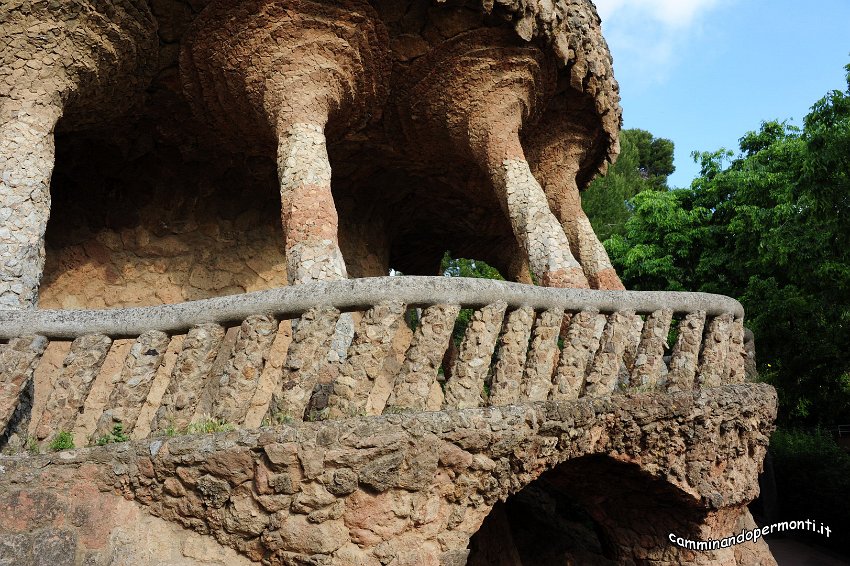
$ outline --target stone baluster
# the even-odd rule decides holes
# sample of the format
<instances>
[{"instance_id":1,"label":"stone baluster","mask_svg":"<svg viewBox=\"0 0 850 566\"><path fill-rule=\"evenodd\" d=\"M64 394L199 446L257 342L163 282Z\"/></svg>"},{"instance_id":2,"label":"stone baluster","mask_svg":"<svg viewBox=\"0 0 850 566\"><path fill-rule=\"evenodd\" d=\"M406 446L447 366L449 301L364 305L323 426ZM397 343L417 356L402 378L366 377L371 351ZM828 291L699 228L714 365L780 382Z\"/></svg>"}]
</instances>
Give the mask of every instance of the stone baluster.
<instances>
[{"instance_id":1,"label":"stone baluster","mask_svg":"<svg viewBox=\"0 0 850 566\"><path fill-rule=\"evenodd\" d=\"M746 379L746 366L747 354L744 345L744 323L743 318L737 318L734 322L732 328L732 333L729 346L729 376L728 383L743 383Z\"/></svg>"},{"instance_id":2,"label":"stone baluster","mask_svg":"<svg viewBox=\"0 0 850 566\"><path fill-rule=\"evenodd\" d=\"M634 385L631 378L634 371L637 356L637 352L640 344L644 322L642 316L635 314L631 314L627 330L625 334L625 341L623 353L623 361L620 367L619 380L619 384L622 389L626 389Z\"/></svg>"},{"instance_id":3,"label":"stone baluster","mask_svg":"<svg viewBox=\"0 0 850 566\"><path fill-rule=\"evenodd\" d=\"M163 355L163 359L152 380L148 395L138 412L130 437L134 440L146 438L151 435L157 411L160 407L170 383L187 335L180 334L171 337Z\"/></svg>"},{"instance_id":4,"label":"stone baluster","mask_svg":"<svg viewBox=\"0 0 850 566\"><path fill-rule=\"evenodd\" d=\"M167 389L152 425L152 431L164 431L170 429L178 431L184 430L191 422L201 395L205 387L225 335L225 329L217 324L203 324L192 328L185 338Z\"/></svg>"},{"instance_id":5,"label":"stone baluster","mask_svg":"<svg viewBox=\"0 0 850 566\"><path fill-rule=\"evenodd\" d=\"M492 358L499 335L507 306L506 302L498 302L475 311L470 320L455 363L451 378L447 381L445 391L445 407L450 408L472 408L486 405L488 395L484 389Z\"/></svg>"},{"instance_id":6,"label":"stone baluster","mask_svg":"<svg viewBox=\"0 0 850 566\"><path fill-rule=\"evenodd\" d=\"M529 307L522 307L513 311L508 315L500 341L498 359L494 367L494 373L490 392L489 405L498 406L514 404L520 400L520 389L524 371L528 348L535 316L534 310Z\"/></svg>"},{"instance_id":7,"label":"stone baluster","mask_svg":"<svg viewBox=\"0 0 850 566\"><path fill-rule=\"evenodd\" d=\"M411 345L406 354L404 364L396 377L392 392L384 410L384 414L401 411L421 411L429 409L439 410L442 405L442 397L437 380L438 371L441 365L460 310L459 305L432 305L425 310L414 333Z\"/></svg>"},{"instance_id":8,"label":"stone baluster","mask_svg":"<svg viewBox=\"0 0 850 566\"><path fill-rule=\"evenodd\" d=\"M611 395L617 391L619 377L624 354L633 332L635 314L631 312L617 312L609 316L600 343L600 347L595 356L586 379L586 392L588 396L599 397Z\"/></svg>"},{"instance_id":9,"label":"stone baluster","mask_svg":"<svg viewBox=\"0 0 850 566\"><path fill-rule=\"evenodd\" d=\"M123 364L120 377L111 392L106 405L106 409L100 417L93 438L95 440L110 433L115 425L120 423L125 434L131 433L147 398L170 341L169 336L162 332L154 330L142 334L133 344Z\"/></svg>"},{"instance_id":10,"label":"stone baluster","mask_svg":"<svg viewBox=\"0 0 850 566\"><path fill-rule=\"evenodd\" d=\"M279 323L274 317L267 315L250 316L241 324L233 350L233 354L226 363L221 375L216 396L213 400L211 416L219 421L237 424L243 421L257 388L264 365L266 356L276 335Z\"/></svg>"},{"instance_id":11,"label":"stone baluster","mask_svg":"<svg viewBox=\"0 0 850 566\"><path fill-rule=\"evenodd\" d=\"M667 392L673 392L690 390L694 388L694 380L696 375L706 316L704 310L689 314L679 323L677 341L672 353L669 368L667 383Z\"/></svg>"},{"instance_id":12,"label":"stone baluster","mask_svg":"<svg viewBox=\"0 0 850 566\"><path fill-rule=\"evenodd\" d=\"M585 377L599 347L601 338L607 322L607 317L595 311L582 311L573 316L564 340L564 344L555 378L555 382L550 397L555 400L576 400L582 395L585 384Z\"/></svg>"},{"instance_id":13,"label":"stone baluster","mask_svg":"<svg viewBox=\"0 0 850 566\"><path fill-rule=\"evenodd\" d=\"M714 317L708 324L705 335L696 382L698 388L716 387L728 382L730 370L730 340L732 331L734 327L734 320L732 314L724 314Z\"/></svg>"},{"instance_id":14,"label":"stone baluster","mask_svg":"<svg viewBox=\"0 0 850 566\"><path fill-rule=\"evenodd\" d=\"M548 399L553 383L553 376L559 357L558 338L564 316L564 309L551 309L540 314L535 324L520 390L520 399L524 401L542 401Z\"/></svg>"},{"instance_id":15,"label":"stone baluster","mask_svg":"<svg viewBox=\"0 0 850 566\"><path fill-rule=\"evenodd\" d=\"M666 381L667 368L664 362L664 353L672 320L673 312L668 309L655 311L648 316L644 323L639 345L631 374L631 387L653 390L658 384Z\"/></svg>"},{"instance_id":16,"label":"stone baluster","mask_svg":"<svg viewBox=\"0 0 850 566\"><path fill-rule=\"evenodd\" d=\"M7 432L7 428L14 419L19 407L30 404L31 400L23 399L30 387L35 369L48 344L48 340L42 336L13 338L6 344L0 345L0 438L4 437Z\"/></svg>"},{"instance_id":17,"label":"stone baluster","mask_svg":"<svg viewBox=\"0 0 850 566\"><path fill-rule=\"evenodd\" d=\"M405 324L404 317L406 306L400 302L383 302L366 311L356 330L354 338L333 386L333 390L328 399L328 418L343 418L365 414L369 395L375 382L380 376L387 358L390 354L393 340L401 325Z\"/></svg>"},{"instance_id":18,"label":"stone baluster","mask_svg":"<svg viewBox=\"0 0 850 566\"><path fill-rule=\"evenodd\" d=\"M83 407L93 382L99 371L112 345L112 341L107 335L91 334L76 338L72 343L69 354L65 358L60 374L54 383L43 412L37 424L34 428L36 437L41 441L61 432L71 432L74 428L76 420Z\"/></svg>"},{"instance_id":19,"label":"stone baluster","mask_svg":"<svg viewBox=\"0 0 850 566\"><path fill-rule=\"evenodd\" d=\"M274 395L269 410L269 417L274 421L289 419L296 421L303 421L316 384L329 383L333 380L332 369L328 361L328 357L340 312L332 307L316 307L303 314L294 327L292 340L283 369L279 389Z\"/></svg>"}]
</instances>

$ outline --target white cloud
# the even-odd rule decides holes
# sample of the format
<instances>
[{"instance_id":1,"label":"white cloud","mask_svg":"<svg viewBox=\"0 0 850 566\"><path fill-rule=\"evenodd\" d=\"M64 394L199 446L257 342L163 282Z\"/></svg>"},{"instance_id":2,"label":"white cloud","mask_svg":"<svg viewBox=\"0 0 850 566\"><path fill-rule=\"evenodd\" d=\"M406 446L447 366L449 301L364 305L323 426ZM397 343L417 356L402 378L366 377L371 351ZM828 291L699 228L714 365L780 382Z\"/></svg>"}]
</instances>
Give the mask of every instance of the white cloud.
<instances>
[{"instance_id":1,"label":"white cloud","mask_svg":"<svg viewBox=\"0 0 850 566\"><path fill-rule=\"evenodd\" d=\"M610 46L615 59L615 72L623 77L624 66L628 67L627 74L637 76L640 84L632 84L633 87L646 87L665 82L672 68L677 64L684 45L702 30L702 23L712 10L722 4L727 4L735 0L594 0L602 20L603 32Z\"/></svg>"},{"instance_id":2,"label":"white cloud","mask_svg":"<svg viewBox=\"0 0 850 566\"><path fill-rule=\"evenodd\" d=\"M616 19L621 15L643 15L659 22L670 28L687 28L696 20L697 16L720 3L720 0L596 0L595 3L603 21L603 26L607 21Z\"/></svg>"}]
</instances>

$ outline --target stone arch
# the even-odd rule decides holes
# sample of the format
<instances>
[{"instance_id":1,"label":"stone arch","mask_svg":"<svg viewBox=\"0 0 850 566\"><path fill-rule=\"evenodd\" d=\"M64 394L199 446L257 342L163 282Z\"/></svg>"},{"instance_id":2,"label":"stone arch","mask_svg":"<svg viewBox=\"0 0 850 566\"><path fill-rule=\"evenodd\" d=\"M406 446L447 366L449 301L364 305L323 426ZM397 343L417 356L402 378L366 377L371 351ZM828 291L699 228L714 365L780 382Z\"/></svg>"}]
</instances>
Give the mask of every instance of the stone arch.
<instances>
[{"instance_id":1,"label":"stone arch","mask_svg":"<svg viewBox=\"0 0 850 566\"><path fill-rule=\"evenodd\" d=\"M629 564L700 564L700 556L680 551L668 542L669 533L696 540L706 539L704 526L710 513L701 501L669 482L648 472L637 463L622 461L606 455L591 455L564 462L545 472L536 480L494 507L470 542L469 566L489 565L498 566L585 564L600 565Z\"/></svg>"}]
</instances>

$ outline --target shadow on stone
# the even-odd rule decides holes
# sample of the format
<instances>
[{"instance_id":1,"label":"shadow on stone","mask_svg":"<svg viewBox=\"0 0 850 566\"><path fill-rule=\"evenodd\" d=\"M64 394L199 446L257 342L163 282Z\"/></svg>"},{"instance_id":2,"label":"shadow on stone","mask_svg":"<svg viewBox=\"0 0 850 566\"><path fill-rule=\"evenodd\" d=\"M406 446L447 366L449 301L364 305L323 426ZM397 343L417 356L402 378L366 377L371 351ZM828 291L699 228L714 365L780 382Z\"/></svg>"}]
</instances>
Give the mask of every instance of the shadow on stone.
<instances>
[{"instance_id":1,"label":"shadow on stone","mask_svg":"<svg viewBox=\"0 0 850 566\"><path fill-rule=\"evenodd\" d=\"M652 557L665 557L670 551L666 536L670 532L687 533L706 516L698 503L671 484L640 471L637 465L620 462L606 456L589 456L566 462L545 473L538 479L494 507L470 542L469 566L538 566L639 564Z\"/></svg>"}]
</instances>

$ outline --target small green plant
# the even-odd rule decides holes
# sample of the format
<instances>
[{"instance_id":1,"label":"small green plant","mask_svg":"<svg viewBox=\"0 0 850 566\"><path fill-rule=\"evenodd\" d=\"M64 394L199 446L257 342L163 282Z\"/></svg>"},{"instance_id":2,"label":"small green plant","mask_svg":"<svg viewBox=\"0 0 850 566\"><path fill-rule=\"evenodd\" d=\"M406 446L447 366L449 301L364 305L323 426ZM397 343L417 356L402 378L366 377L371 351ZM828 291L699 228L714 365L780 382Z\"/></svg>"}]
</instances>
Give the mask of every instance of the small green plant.
<instances>
[{"instance_id":1,"label":"small green plant","mask_svg":"<svg viewBox=\"0 0 850 566\"><path fill-rule=\"evenodd\" d=\"M235 430L235 425L213 418L208 415L204 415L199 420L189 424L184 434L199 434L208 433L227 432Z\"/></svg>"},{"instance_id":2,"label":"small green plant","mask_svg":"<svg viewBox=\"0 0 850 566\"><path fill-rule=\"evenodd\" d=\"M118 423L113 426L112 431L108 434L102 436L97 439L96 443L99 447L110 443L116 443L129 441L130 437L123 432L123 423Z\"/></svg>"},{"instance_id":3,"label":"small green plant","mask_svg":"<svg viewBox=\"0 0 850 566\"><path fill-rule=\"evenodd\" d=\"M262 422L262 426L265 427L280 425L288 425L293 423L294 419L288 412L284 411L280 411L278 412L273 412L270 416L265 418Z\"/></svg>"},{"instance_id":4,"label":"small green plant","mask_svg":"<svg viewBox=\"0 0 850 566\"><path fill-rule=\"evenodd\" d=\"M49 445L50 451L58 451L72 449L75 447L72 433L67 431L60 431L54 438Z\"/></svg>"},{"instance_id":5,"label":"small green plant","mask_svg":"<svg viewBox=\"0 0 850 566\"><path fill-rule=\"evenodd\" d=\"M326 420L328 416L329 412L328 407L320 410L314 408L309 411L305 420L309 422L314 422Z\"/></svg>"},{"instance_id":6,"label":"small green plant","mask_svg":"<svg viewBox=\"0 0 850 566\"><path fill-rule=\"evenodd\" d=\"M164 432L167 437L172 437L176 436L178 433L176 427L172 424L167 427L166 428Z\"/></svg>"}]
</instances>

